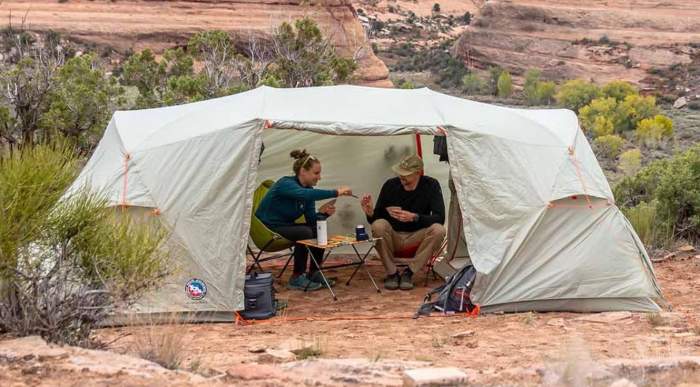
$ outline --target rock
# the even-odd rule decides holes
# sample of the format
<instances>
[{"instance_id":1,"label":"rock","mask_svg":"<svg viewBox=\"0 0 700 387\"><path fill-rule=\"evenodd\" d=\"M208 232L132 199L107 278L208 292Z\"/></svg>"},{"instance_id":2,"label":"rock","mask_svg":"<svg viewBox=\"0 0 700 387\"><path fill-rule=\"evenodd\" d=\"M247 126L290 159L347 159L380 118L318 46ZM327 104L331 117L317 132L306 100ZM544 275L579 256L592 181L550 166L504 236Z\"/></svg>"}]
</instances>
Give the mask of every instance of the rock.
<instances>
[{"instance_id":1,"label":"rock","mask_svg":"<svg viewBox=\"0 0 700 387\"><path fill-rule=\"evenodd\" d=\"M250 347L248 350L248 352L253 353L264 353L267 348L263 346L260 346L256 347Z\"/></svg>"},{"instance_id":2,"label":"rock","mask_svg":"<svg viewBox=\"0 0 700 387\"><path fill-rule=\"evenodd\" d=\"M13 1L11 5L3 1L0 13L5 21L10 16L29 14L32 30L36 32L54 30L76 33L87 46L92 45L112 47L116 51L124 52L131 48L139 50L149 48L159 55L167 48L187 43L191 35L202 30L222 30L247 42L248 36L261 36L267 40L272 30L283 22L300 19L309 15L309 7L313 7L313 18L325 36L332 42L337 54L345 58L354 58L359 66L353 77L355 83L369 86L392 87L388 68L373 52L362 25L356 17L353 4L348 0L334 0L310 3L300 0L294 0L281 2L268 0L256 1L221 0L200 0L193 2L185 24L179 20L182 11L178 2L165 1L132 3L118 1L102 2L90 2L89 8L78 2L51 5L48 1L40 1L41 5L33 5L37 2ZM160 23L130 23L126 21L135 14L142 20L160 20ZM80 20L79 27L65 20ZM97 13L101 18L94 18Z\"/></svg>"},{"instance_id":3,"label":"rock","mask_svg":"<svg viewBox=\"0 0 700 387\"><path fill-rule=\"evenodd\" d=\"M663 332L672 333L679 332L683 330L683 328L667 326L662 326L658 327L655 327L654 330L659 332Z\"/></svg>"},{"instance_id":4,"label":"rock","mask_svg":"<svg viewBox=\"0 0 700 387\"><path fill-rule=\"evenodd\" d=\"M466 331L464 331L456 333L451 335L452 338L461 338L474 336L475 332L476 331L470 330Z\"/></svg>"},{"instance_id":5,"label":"rock","mask_svg":"<svg viewBox=\"0 0 700 387\"><path fill-rule=\"evenodd\" d=\"M548 320L546 324L550 326L561 327L565 327L565 320L562 318L555 318Z\"/></svg>"},{"instance_id":6,"label":"rock","mask_svg":"<svg viewBox=\"0 0 700 387\"><path fill-rule=\"evenodd\" d=\"M230 378L243 380L247 381L252 380L270 380L279 379L284 377L284 372L275 366L260 364L240 364L229 368L226 372L226 375Z\"/></svg>"},{"instance_id":7,"label":"rock","mask_svg":"<svg viewBox=\"0 0 700 387\"><path fill-rule=\"evenodd\" d=\"M695 254L694 259L699 259L700 261L700 255L696 255Z\"/></svg>"},{"instance_id":8,"label":"rock","mask_svg":"<svg viewBox=\"0 0 700 387\"><path fill-rule=\"evenodd\" d=\"M666 322L664 325L675 326L686 323L686 317L682 313L676 312L659 312L659 316Z\"/></svg>"},{"instance_id":9,"label":"rock","mask_svg":"<svg viewBox=\"0 0 700 387\"><path fill-rule=\"evenodd\" d=\"M459 369L452 367L447 367L445 368L423 368L408 370L404 371L403 384L405 386L415 387L420 386L430 386L455 385L466 384L467 380L467 375Z\"/></svg>"},{"instance_id":10,"label":"rock","mask_svg":"<svg viewBox=\"0 0 700 387\"><path fill-rule=\"evenodd\" d=\"M678 109L685 107L687 104L687 98L685 97L680 97L675 102L674 101L673 108Z\"/></svg>"},{"instance_id":11,"label":"rock","mask_svg":"<svg viewBox=\"0 0 700 387\"><path fill-rule=\"evenodd\" d=\"M675 253L670 253L665 255L661 258L652 258L652 261L655 262L660 262L677 257Z\"/></svg>"},{"instance_id":12,"label":"rock","mask_svg":"<svg viewBox=\"0 0 700 387\"><path fill-rule=\"evenodd\" d=\"M125 377L148 378L153 385L160 385L167 381L174 385L185 384L201 384L206 380L201 376L189 372L168 370L153 362L131 356L118 354L106 351L87 349L69 346L59 346L47 343L37 335L22 338L0 341L0 358L11 359L32 359L37 363L28 365L22 372L29 375L45 373L48 364L53 372L75 372L95 374L105 377ZM37 372L36 367L40 368Z\"/></svg>"},{"instance_id":13,"label":"rock","mask_svg":"<svg viewBox=\"0 0 700 387\"><path fill-rule=\"evenodd\" d=\"M632 314L629 312L605 312L603 313L595 314L583 316L575 319L575 320L580 321L600 323L612 323L631 318Z\"/></svg>"},{"instance_id":14,"label":"rock","mask_svg":"<svg viewBox=\"0 0 700 387\"><path fill-rule=\"evenodd\" d=\"M629 380L624 378L617 380L610 384L610 387L637 387L637 385Z\"/></svg>"},{"instance_id":15,"label":"rock","mask_svg":"<svg viewBox=\"0 0 700 387\"><path fill-rule=\"evenodd\" d=\"M685 245L679 248L680 253L681 252L685 252L687 253L689 252L693 252L696 250L694 246L690 245Z\"/></svg>"},{"instance_id":16,"label":"rock","mask_svg":"<svg viewBox=\"0 0 700 387\"><path fill-rule=\"evenodd\" d=\"M694 337L696 335L692 332L683 332L681 333L677 333L673 334L673 337L680 338L690 337Z\"/></svg>"},{"instance_id":17,"label":"rock","mask_svg":"<svg viewBox=\"0 0 700 387\"><path fill-rule=\"evenodd\" d=\"M265 352L258 357L258 362L263 363L281 363L288 362L296 360L296 355L292 352L288 350L278 349L266 349Z\"/></svg>"}]
</instances>

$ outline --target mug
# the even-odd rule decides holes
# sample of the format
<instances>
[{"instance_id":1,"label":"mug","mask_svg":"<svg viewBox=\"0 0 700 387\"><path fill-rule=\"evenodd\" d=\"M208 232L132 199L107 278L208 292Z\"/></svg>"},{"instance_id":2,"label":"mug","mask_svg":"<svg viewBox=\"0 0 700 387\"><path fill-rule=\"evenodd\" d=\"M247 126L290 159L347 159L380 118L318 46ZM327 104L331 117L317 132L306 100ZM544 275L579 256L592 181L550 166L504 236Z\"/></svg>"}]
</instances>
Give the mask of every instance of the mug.
<instances>
[{"instance_id":1,"label":"mug","mask_svg":"<svg viewBox=\"0 0 700 387\"><path fill-rule=\"evenodd\" d=\"M364 225L357 225L355 229L356 236L356 240L359 241L365 240L369 239L365 229Z\"/></svg>"}]
</instances>

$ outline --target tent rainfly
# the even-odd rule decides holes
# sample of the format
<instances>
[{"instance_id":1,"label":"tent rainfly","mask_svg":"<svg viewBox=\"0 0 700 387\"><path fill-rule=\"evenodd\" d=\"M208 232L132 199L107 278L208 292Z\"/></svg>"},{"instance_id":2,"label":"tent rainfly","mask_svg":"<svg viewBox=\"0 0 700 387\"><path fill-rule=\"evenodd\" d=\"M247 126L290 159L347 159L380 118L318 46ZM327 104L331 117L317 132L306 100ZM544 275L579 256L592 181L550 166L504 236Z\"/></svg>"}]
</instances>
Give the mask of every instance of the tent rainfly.
<instances>
[{"instance_id":1,"label":"tent rainfly","mask_svg":"<svg viewBox=\"0 0 700 387\"><path fill-rule=\"evenodd\" d=\"M263 132L281 128L337 136L387 136L421 134L446 136L451 171L464 221L463 230L478 277L471 297L486 311L658 311L663 300L648 255L633 228L615 204L611 189L572 111L556 109L538 110L515 109L479 103L423 89L406 90L343 86L286 89L263 87L226 97L177 106L115 113L91 158L67 194L86 186L106 193L112 206L126 206L130 212L155 213L172 232L170 243L180 249L178 269L162 288L142 298L135 308L135 313L206 312L207 320L231 320L234 311L243 309L243 287L252 197L256 182Z\"/></svg>"}]
</instances>

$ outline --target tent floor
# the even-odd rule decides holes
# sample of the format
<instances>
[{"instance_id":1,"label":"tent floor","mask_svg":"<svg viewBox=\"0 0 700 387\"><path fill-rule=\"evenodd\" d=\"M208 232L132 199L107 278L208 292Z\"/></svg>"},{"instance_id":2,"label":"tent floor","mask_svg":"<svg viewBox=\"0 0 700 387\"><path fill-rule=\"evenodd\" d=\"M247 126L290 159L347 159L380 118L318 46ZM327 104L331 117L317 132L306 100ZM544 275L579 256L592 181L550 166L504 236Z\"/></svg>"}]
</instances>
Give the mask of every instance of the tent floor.
<instances>
[{"instance_id":1,"label":"tent floor","mask_svg":"<svg viewBox=\"0 0 700 387\"><path fill-rule=\"evenodd\" d=\"M550 367L557 362L566 362L581 356L598 361L609 359L631 359L700 354L700 260L692 258L688 260L666 261L656 265L657 275L668 301L673 305L674 313L665 312L659 318L640 313L614 312L601 314L541 313L487 314L472 319L459 316L411 319L413 313L427 291L418 275L418 287L412 291L375 292L364 273L359 273L348 288L342 281L352 273L348 268L330 274L340 279L336 286L339 301L333 302L327 290L306 293L289 290L278 284L279 298L289 302L289 308L283 316L243 326L231 324L202 324L152 327L126 327L101 330L99 335L106 343L126 333L130 334L111 344L110 349L121 352L130 352L135 337L166 332L183 337L187 344L185 364L198 361L202 366L223 372L242 363L262 363L270 360L255 351L267 349L297 349L317 346L322 358L339 359L360 358L371 361L425 362L436 366L453 366L465 369L482 370L480 381L484 383L510 383L514 373L530 367ZM285 368L280 371L291 377L322 377L304 374L307 365L292 369ZM373 261L370 269L377 280L383 278L383 268ZM542 375L526 371L522 377L535 383L542 382ZM689 374L700 381L700 374L694 371ZM431 281L430 287L437 285L438 281ZM286 283L287 272L281 283Z\"/></svg>"}]
</instances>

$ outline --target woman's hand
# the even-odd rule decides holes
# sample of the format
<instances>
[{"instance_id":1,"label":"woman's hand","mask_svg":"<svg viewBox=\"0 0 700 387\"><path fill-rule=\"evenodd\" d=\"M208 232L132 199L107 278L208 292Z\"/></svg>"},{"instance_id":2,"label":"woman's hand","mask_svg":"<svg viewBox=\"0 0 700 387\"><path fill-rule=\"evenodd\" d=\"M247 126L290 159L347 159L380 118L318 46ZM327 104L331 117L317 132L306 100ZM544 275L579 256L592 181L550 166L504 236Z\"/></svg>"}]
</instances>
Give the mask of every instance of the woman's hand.
<instances>
[{"instance_id":1,"label":"woman's hand","mask_svg":"<svg viewBox=\"0 0 700 387\"><path fill-rule=\"evenodd\" d=\"M336 210L335 205L335 201L331 201L324 204L319 208L319 212L328 215L326 216L330 216L334 214Z\"/></svg>"},{"instance_id":2,"label":"woman's hand","mask_svg":"<svg viewBox=\"0 0 700 387\"><path fill-rule=\"evenodd\" d=\"M374 213L374 209L372 203L372 198L370 194L364 194L361 199L360 203L363 211L366 215L371 217Z\"/></svg>"},{"instance_id":3,"label":"woman's hand","mask_svg":"<svg viewBox=\"0 0 700 387\"><path fill-rule=\"evenodd\" d=\"M341 186L336 190L338 196L351 196L352 194L352 190L347 186Z\"/></svg>"}]
</instances>

